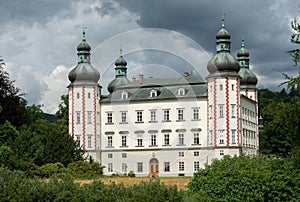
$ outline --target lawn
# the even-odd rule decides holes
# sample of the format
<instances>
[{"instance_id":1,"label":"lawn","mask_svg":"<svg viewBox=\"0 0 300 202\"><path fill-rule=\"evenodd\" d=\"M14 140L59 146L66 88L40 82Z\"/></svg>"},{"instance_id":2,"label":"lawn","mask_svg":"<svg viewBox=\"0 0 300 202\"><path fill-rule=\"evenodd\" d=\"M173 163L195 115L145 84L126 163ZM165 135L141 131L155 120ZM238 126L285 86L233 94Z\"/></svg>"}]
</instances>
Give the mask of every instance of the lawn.
<instances>
[{"instance_id":1,"label":"lawn","mask_svg":"<svg viewBox=\"0 0 300 202\"><path fill-rule=\"evenodd\" d=\"M119 184L122 183L127 186L134 185L132 184L137 184L143 181L148 181L153 180L148 177L122 177L114 176L112 177L106 176L98 179L100 180L106 184L113 183ZM191 177L160 177L159 179L161 183L165 184L166 185L175 185L180 189L186 190L187 188L188 183L191 181ZM91 180L76 180L82 184L90 183L93 181Z\"/></svg>"}]
</instances>

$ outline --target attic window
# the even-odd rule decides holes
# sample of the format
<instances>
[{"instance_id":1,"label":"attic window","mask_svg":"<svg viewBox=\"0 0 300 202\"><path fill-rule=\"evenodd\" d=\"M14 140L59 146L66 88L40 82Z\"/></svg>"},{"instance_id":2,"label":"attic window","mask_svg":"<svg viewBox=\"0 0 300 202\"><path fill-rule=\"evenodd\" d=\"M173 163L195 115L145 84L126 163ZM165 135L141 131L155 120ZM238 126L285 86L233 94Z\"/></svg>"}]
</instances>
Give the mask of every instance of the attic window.
<instances>
[{"instance_id":1,"label":"attic window","mask_svg":"<svg viewBox=\"0 0 300 202\"><path fill-rule=\"evenodd\" d=\"M185 94L185 89L183 88L179 88L178 91L178 95L180 96L184 96Z\"/></svg>"},{"instance_id":2,"label":"attic window","mask_svg":"<svg viewBox=\"0 0 300 202\"><path fill-rule=\"evenodd\" d=\"M126 91L122 91L121 95L121 99L128 99L128 93Z\"/></svg>"},{"instance_id":3,"label":"attic window","mask_svg":"<svg viewBox=\"0 0 300 202\"><path fill-rule=\"evenodd\" d=\"M157 91L153 89L150 91L150 97L157 97Z\"/></svg>"}]
</instances>

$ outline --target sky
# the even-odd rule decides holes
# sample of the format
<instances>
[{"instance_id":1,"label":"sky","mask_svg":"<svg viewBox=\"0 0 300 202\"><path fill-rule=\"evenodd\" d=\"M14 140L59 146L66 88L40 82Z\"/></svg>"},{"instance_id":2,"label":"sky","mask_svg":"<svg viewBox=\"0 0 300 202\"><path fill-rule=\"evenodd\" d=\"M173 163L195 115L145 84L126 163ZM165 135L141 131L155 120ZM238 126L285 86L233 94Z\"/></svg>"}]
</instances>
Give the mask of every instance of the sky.
<instances>
[{"instance_id":1,"label":"sky","mask_svg":"<svg viewBox=\"0 0 300 202\"><path fill-rule=\"evenodd\" d=\"M114 61L120 56L120 48L128 64L128 78L137 77L140 73L147 77L165 77L177 75L182 75L186 70L205 78L208 74L206 67L208 61L215 53L215 34L220 29L222 17L225 13L225 26L231 35L231 52L234 57L241 46L241 39L245 38L245 45L250 53L250 68L257 76L259 81L257 87L260 89L267 88L274 91L279 91L283 88L277 86L284 81L283 73L293 76L298 75L299 67L295 66L286 51L297 48L290 40L292 32L290 25L291 21L299 16L299 2L283 0L184 0L73 0L14 0L8 1L0 0L0 53L6 65L5 69L21 90L29 104L40 104L46 113L56 113L61 95L67 94L68 78L69 71L77 65L77 55L76 48L82 38L82 29L86 26L86 39L92 48L91 55L91 63L102 74L99 82L103 89L103 94L107 94L106 86L114 77Z\"/></svg>"}]
</instances>

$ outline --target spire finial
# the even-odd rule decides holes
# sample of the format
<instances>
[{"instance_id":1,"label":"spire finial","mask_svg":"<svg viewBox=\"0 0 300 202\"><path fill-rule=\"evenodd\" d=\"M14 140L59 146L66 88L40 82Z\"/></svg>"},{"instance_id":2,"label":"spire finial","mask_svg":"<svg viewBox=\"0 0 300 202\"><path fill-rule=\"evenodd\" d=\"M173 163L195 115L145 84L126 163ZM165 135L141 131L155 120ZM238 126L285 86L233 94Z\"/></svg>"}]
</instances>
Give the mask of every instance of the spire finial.
<instances>
[{"instance_id":1,"label":"spire finial","mask_svg":"<svg viewBox=\"0 0 300 202\"><path fill-rule=\"evenodd\" d=\"M245 47L244 42L244 35L242 38L242 48L244 48Z\"/></svg>"},{"instance_id":2,"label":"spire finial","mask_svg":"<svg viewBox=\"0 0 300 202\"><path fill-rule=\"evenodd\" d=\"M222 18L222 28L226 27L225 26L225 13L224 11Z\"/></svg>"},{"instance_id":3,"label":"spire finial","mask_svg":"<svg viewBox=\"0 0 300 202\"><path fill-rule=\"evenodd\" d=\"M82 40L85 41L86 39L86 35L85 37L86 32L85 31L87 28L84 24L82 28L83 29L82 34Z\"/></svg>"},{"instance_id":4,"label":"spire finial","mask_svg":"<svg viewBox=\"0 0 300 202\"><path fill-rule=\"evenodd\" d=\"M122 56L122 48L120 48L120 56Z\"/></svg>"}]
</instances>

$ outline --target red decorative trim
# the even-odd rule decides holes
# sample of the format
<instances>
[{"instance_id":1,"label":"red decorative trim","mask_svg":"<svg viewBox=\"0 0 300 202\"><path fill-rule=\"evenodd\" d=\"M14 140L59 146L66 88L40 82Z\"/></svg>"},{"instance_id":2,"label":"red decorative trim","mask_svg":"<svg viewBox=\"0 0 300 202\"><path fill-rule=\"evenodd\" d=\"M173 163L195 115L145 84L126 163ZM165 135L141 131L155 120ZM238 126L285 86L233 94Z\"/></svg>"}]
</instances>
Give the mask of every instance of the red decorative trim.
<instances>
[{"instance_id":1,"label":"red decorative trim","mask_svg":"<svg viewBox=\"0 0 300 202\"><path fill-rule=\"evenodd\" d=\"M210 89L209 91L210 86L208 84L207 86L207 90L206 88L207 94L207 146L211 144L208 143L210 143L210 139L209 128L209 123L210 119L209 115L210 117L209 110L209 103Z\"/></svg>"},{"instance_id":2,"label":"red decorative trim","mask_svg":"<svg viewBox=\"0 0 300 202\"><path fill-rule=\"evenodd\" d=\"M258 91L254 90L254 99L257 103L257 92Z\"/></svg>"},{"instance_id":3,"label":"red decorative trim","mask_svg":"<svg viewBox=\"0 0 300 202\"><path fill-rule=\"evenodd\" d=\"M86 141L86 132L85 113L86 113L85 110L85 88L83 85L82 90L82 134L83 144L82 146L84 150L86 149L85 145Z\"/></svg>"},{"instance_id":4,"label":"red decorative trim","mask_svg":"<svg viewBox=\"0 0 300 202\"><path fill-rule=\"evenodd\" d=\"M72 138L74 141L74 112L75 114L74 109L74 87L72 87L71 90L71 95L72 93L71 98L71 132Z\"/></svg>"},{"instance_id":5,"label":"red decorative trim","mask_svg":"<svg viewBox=\"0 0 300 202\"><path fill-rule=\"evenodd\" d=\"M214 121L213 119L214 123L214 146L217 146L217 105L216 107L217 101L217 83L215 78L214 80L214 107L213 105L214 111Z\"/></svg>"},{"instance_id":6,"label":"red decorative trim","mask_svg":"<svg viewBox=\"0 0 300 202\"><path fill-rule=\"evenodd\" d=\"M236 118L237 126L237 141L239 146L241 145L240 142L240 123L239 114L240 110L239 103L239 96L240 98L239 91L239 80L237 77L236 82L236 90L237 88L236 93L236 109L237 117L236 115L237 119Z\"/></svg>"},{"instance_id":7,"label":"red decorative trim","mask_svg":"<svg viewBox=\"0 0 300 202\"><path fill-rule=\"evenodd\" d=\"M96 98L97 99L96 95L97 97L96 91L96 87L94 87L94 91L93 94L94 94L93 98L94 104L93 102L94 106L94 148L96 151L96 142L97 132L96 128L97 124L96 119L97 113L96 102L97 104L96 100L97 102Z\"/></svg>"},{"instance_id":8,"label":"red decorative trim","mask_svg":"<svg viewBox=\"0 0 300 202\"><path fill-rule=\"evenodd\" d=\"M229 84L228 77L226 77L225 86L226 84L226 90L225 88L226 92L225 91L226 95L226 146L229 146L229 137L230 133L229 132L230 128L229 123Z\"/></svg>"},{"instance_id":9,"label":"red decorative trim","mask_svg":"<svg viewBox=\"0 0 300 202\"><path fill-rule=\"evenodd\" d=\"M246 97L248 97L248 89L246 89L245 94Z\"/></svg>"}]
</instances>

